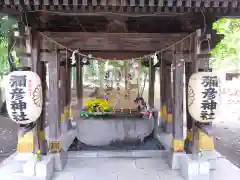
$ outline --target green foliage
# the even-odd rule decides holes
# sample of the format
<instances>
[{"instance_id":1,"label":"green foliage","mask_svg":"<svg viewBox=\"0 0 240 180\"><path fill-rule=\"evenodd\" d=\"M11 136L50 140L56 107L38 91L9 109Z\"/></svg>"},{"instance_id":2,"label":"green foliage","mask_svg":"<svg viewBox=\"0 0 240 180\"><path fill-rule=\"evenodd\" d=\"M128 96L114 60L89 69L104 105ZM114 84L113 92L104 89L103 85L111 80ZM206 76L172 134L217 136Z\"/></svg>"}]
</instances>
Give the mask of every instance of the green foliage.
<instances>
[{"instance_id":1,"label":"green foliage","mask_svg":"<svg viewBox=\"0 0 240 180\"><path fill-rule=\"evenodd\" d=\"M237 68L238 68L240 61L240 51L239 53L240 47L240 19L227 18L223 18L213 23L213 29L216 30L217 34L221 34L225 36L224 37L216 46L211 52L212 56L212 62L210 63L217 65L218 67L222 65L227 66L231 66L234 64L236 69Z\"/></svg>"},{"instance_id":2,"label":"green foliage","mask_svg":"<svg viewBox=\"0 0 240 180\"><path fill-rule=\"evenodd\" d=\"M110 60L109 59L108 64L113 66L116 67L121 67L122 65L120 61L118 60Z\"/></svg>"},{"instance_id":3,"label":"green foliage","mask_svg":"<svg viewBox=\"0 0 240 180\"><path fill-rule=\"evenodd\" d=\"M0 77L2 77L9 72L9 68L8 57L8 32L12 30L12 29L16 27L16 20L8 17L8 16L1 14L0 15Z\"/></svg>"}]
</instances>

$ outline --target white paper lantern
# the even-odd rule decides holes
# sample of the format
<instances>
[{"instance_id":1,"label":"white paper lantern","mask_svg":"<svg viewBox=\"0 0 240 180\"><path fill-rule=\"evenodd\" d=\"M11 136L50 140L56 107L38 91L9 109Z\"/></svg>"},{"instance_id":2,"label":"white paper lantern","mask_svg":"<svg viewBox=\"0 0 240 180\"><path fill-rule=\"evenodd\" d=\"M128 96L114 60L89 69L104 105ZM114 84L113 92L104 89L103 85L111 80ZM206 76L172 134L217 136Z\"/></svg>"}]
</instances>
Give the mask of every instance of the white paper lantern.
<instances>
[{"instance_id":1,"label":"white paper lantern","mask_svg":"<svg viewBox=\"0 0 240 180\"><path fill-rule=\"evenodd\" d=\"M220 79L217 73L209 72L199 72L192 75L189 80L188 89L188 107L190 115L192 116L194 120L201 122L209 122L213 121L216 117L217 108L218 108L220 101Z\"/></svg>"},{"instance_id":2,"label":"white paper lantern","mask_svg":"<svg viewBox=\"0 0 240 180\"><path fill-rule=\"evenodd\" d=\"M14 71L9 74L6 78L6 83L7 81L5 93L6 97L6 102L8 113L11 119L17 123L20 124L27 124L36 121L40 115L42 110L42 88L41 81L39 77L36 73L29 71Z\"/></svg>"}]
</instances>

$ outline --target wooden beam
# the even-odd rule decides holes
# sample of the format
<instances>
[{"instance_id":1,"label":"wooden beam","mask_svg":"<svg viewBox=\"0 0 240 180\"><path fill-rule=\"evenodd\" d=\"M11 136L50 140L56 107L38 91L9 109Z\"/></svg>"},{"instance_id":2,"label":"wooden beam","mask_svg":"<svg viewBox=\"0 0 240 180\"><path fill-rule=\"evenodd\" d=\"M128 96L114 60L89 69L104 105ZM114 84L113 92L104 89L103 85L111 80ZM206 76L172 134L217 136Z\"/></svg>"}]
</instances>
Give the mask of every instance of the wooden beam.
<instances>
[{"instance_id":1,"label":"wooden beam","mask_svg":"<svg viewBox=\"0 0 240 180\"><path fill-rule=\"evenodd\" d=\"M138 57L141 57L147 54L148 54L152 53L148 51L136 52L128 52L120 51L122 52L112 51L82 51L80 52L86 55L90 54L94 57L106 59L111 60L117 59L118 60L130 59ZM51 60L51 58L47 58L52 56L51 52L41 52L41 61L44 61ZM65 50L63 50L62 52L61 50L60 59L61 61L65 60L66 54ZM67 56L70 57L70 56L71 55Z\"/></svg>"},{"instance_id":2,"label":"wooden beam","mask_svg":"<svg viewBox=\"0 0 240 180\"><path fill-rule=\"evenodd\" d=\"M69 48L78 49L82 51L143 51L147 51L152 52L160 50L169 46L179 41L188 35L187 33L170 34L164 33L160 34L156 33L100 33L78 32L44 32L45 35L51 38L61 44ZM42 47L53 49L56 44L43 37L42 43ZM187 38L184 42L184 50L189 50L189 39Z\"/></svg>"},{"instance_id":3,"label":"wooden beam","mask_svg":"<svg viewBox=\"0 0 240 180\"><path fill-rule=\"evenodd\" d=\"M133 59L131 58L143 57L144 55L151 54L151 52L149 51L134 52L114 51L81 51L81 53L86 54L90 54L94 57L106 59L110 60L114 60L114 59L118 60ZM193 54L192 52L188 52L186 51L182 54L179 53L175 55L178 58L183 58L185 62L191 62ZM161 58L167 61L167 62L172 63L172 51L164 51L162 55L160 54L159 53L159 58ZM42 52L40 53L41 61L46 61L51 60L52 54L51 52ZM64 50L63 49L60 53L60 61L65 61L66 55L66 51ZM204 51L202 51L205 53L208 53ZM67 56L70 57L70 55Z\"/></svg>"}]
</instances>

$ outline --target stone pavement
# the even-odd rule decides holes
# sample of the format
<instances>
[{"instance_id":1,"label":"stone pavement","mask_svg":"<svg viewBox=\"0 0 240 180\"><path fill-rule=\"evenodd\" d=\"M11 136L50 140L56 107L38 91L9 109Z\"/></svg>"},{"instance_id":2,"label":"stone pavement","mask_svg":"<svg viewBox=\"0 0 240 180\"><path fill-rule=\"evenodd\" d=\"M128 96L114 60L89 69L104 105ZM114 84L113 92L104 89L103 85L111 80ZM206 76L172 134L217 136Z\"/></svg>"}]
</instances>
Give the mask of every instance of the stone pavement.
<instances>
[{"instance_id":1,"label":"stone pavement","mask_svg":"<svg viewBox=\"0 0 240 180\"><path fill-rule=\"evenodd\" d=\"M240 168L240 121L235 119L226 119L228 120L214 122L213 128L213 132L215 139L215 147L219 153L220 153L228 159L233 163Z\"/></svg>"},{"instance_id":2,"label":"stone pavement","mask_svg":"<svg viewBox=\"0 0 240 180\"><path fill-rule=\"evenodd\" d=\"M18 125L14 122L8 117L7 117L0 115L0 157L5 155L8 154L8 155L12 153L16 150L17 144L17 136L18 130L17 132Z\"/></svg>"},{"instance_id":3,"label":"stone pavement","mask_svg":"<svg viewBox=\"0 0 240 180\"><path fill-rule=\"evenodd\" d=\"M63 172L58 172L54 173L53 180L82 180L80 179L89 180L131 180L135 179L140 180L183 180L178 170L170 170L165 157L159 157L157 158L70 158L68 159L66 167ZM217 161L217 170L212 170L210 176L210 180L239 180L240 174L240 170L234 166L227 160L223 158L219 158Z\"/></svg>"}]
</instances>

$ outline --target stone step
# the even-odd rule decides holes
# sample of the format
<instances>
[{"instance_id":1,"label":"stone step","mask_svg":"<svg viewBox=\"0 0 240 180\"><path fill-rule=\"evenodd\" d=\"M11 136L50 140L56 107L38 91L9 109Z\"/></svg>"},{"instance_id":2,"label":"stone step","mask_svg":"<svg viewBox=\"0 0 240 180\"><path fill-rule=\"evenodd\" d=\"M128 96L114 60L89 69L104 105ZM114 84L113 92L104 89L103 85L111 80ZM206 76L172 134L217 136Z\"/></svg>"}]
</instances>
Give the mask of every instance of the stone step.
<instances>
[{"instance_id":1,"label":"stone step","mask_svg":"<svg viewBox=\"0 0 240 180\"><path fill-rule=\"evenodd\" d=\"M164 150L132 150L130 151L68 151L68 158L83 158L87 157L98 158L129 158L133 157L138 158L149 158L166 157L168 151Z\"/></svg>"}]
</instances>

